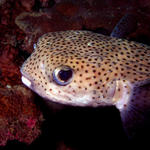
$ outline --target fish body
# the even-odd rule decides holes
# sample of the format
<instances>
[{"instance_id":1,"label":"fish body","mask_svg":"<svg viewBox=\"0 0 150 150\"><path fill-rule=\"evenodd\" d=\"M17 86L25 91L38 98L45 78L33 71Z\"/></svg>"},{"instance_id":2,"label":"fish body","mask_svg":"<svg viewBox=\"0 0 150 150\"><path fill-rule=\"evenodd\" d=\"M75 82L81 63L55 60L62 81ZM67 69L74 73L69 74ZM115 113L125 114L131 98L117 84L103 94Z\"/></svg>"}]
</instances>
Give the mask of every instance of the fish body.
<instances>
[{"instance_id":1,"label":"fish body","mask_svg":"<svg viewBox=\"0 0 150 150\"><path fill-rule=\"evenodd\" d=\"M106 36L88 31L62 31L58 32L54 32L48 33L40 37L31 56L25 61L21 68L22 78L23 83L44 98L53 101L60 103L77 106L93 106L91 107L114 105L119 109L124 124L127 122L126 115L127 117L131 105L133 106L140 103L148 105L150 101L150 96L148 88L143 88L145 94L146 100L140 101L139 89L150 83L150 46L127 40ZM139 96L137 101L137 96ZM145 108L143 104L143 108Z\"/></svg>"}]
</instances>

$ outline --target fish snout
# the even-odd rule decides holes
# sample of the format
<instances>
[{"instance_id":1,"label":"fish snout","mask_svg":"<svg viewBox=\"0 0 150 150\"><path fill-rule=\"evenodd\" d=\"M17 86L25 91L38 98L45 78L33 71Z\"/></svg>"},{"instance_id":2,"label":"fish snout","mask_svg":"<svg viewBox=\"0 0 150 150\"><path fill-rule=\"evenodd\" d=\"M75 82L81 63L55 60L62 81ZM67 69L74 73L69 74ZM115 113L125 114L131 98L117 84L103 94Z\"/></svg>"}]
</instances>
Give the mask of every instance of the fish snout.
<instances>
[{"instance_id":1,"label":"fish snout","mask_svg":"<svg viewBox=\"0 0 150 150\"><path fill-rule=\"evenodd\" d=\"M23 66L20 70L22 77L21 75L21 79L24 85L26 85L28 88L33 89L34 85L33 82L34 84L32 77L26 73L24 71Z\"/></svg>"}]
</instances>

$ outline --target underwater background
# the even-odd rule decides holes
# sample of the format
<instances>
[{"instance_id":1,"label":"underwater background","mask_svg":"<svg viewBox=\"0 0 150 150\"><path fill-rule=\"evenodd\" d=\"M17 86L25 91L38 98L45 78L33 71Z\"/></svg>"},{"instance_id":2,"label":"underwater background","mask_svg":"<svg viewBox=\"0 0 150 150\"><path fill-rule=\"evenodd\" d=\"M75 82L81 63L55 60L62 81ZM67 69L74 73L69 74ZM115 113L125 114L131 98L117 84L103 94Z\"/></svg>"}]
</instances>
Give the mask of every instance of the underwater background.
<instances>
[{"instance_id":1,"label":"underwater background","mask_svg":"<svg viewBox=\"0 0 150 150\"><path fill-rule=\"evenodd\" d=\"M131 40L150 45L150 0L66 0L0 0L0 149L7 150L14 148L25 149L41 148L55 150L79 150L88 149L93 150L107 148L120 148L120 144L124 148L133 147L146 146L150 137L150 126L145 125L143 132L133 139L129 139L126 135L123 129L119 112L115 107L85 108L65 106L59 104L51 103L47 104L43 99L24 86L21 81L21 77L20 68L23 63L33 51L33 46L39 37L45 33L49 32L69 30L89 30L109 36L111 32L120 19L127 14L131 14L135 18L129 21L135 25L135 26L125 38Z\"/></svg>"}]
</instances>

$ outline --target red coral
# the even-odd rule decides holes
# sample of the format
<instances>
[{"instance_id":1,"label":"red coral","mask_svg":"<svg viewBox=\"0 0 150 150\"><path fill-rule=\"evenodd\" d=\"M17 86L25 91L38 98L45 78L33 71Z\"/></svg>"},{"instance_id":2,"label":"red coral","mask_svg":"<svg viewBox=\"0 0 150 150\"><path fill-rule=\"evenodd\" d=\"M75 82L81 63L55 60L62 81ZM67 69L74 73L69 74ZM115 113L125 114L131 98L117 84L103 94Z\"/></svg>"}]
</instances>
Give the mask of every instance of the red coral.
<instances>
[{"instance_id":1,"label":"red coral","mask_svg":"<svg viewBox=\"0 0 150 150\"><path fill-rule=\"evenodd\" d=\"M33 96L30 90L27 89L23 86L19 85L17 86L12 86L4 88L0 88L0 119L0 145L5 145L8 140L12 140L15 139L29 144L39 136L40 132L40 125L43 119L42 120L42 115L35 105L32 100Z\"/></svg>"},{"instance_id":2,"label":"red coral","mask_svg":"<svg viewBox=\"0 0 150 150\"><path fill-rule=\"evenodd\" d=\"M7 46L3 46L0 48L1 52L0 59L0 69L1 73L0 77L1 81L1 86L6 86L8 84L13 85L17 83L21 83L21 81L16 79L20 78L20 71L19 66L18 66L14 63L15 61L16 56L18 55L18 51L11 46L9 45L5 45ZM1 48L5 48L4 50Z\"/></svg>"},{"instance_id":3,"label":"red coral","mask_svg":"<svg viewBox=\"0 0 150 150\"><path fill-rule=\"evenodd\" d=\"M1 30L0 37L0 45L1 43L0 50L0 145L6 145L7 141L10 140L16 140L30 144L33 141L40 135L41 129L40 131L40 126L42 122L42 114L33 101L34 98L32 92L24 87L21 82L21 80L20 67L24 60L22 60L19 54L19 50L16 46L18 41L22 39L22 33L17 33L18 30L14 28L14 30L9 27L10 25L10 20L8 19L7 25L5 24L1 24L0 26ZM32 118L34 121L35 119L35 124L31 127L27 126L27 121ZM6 14L6 18L10 18L8 16L7 12ZM1 11L0 14L2 13Z\"/></svg>"},{"instance_id":4,"label":"red coral","mask_svg":"<svg viewBox=\"0 0 150 150\"><path fill-rule=\"evenodd\" d=\"M33 128L34 128L36 124L36 120L31 118L29 118L26 123L27 127L32 129Z\"/></svg>"}]
</instances>

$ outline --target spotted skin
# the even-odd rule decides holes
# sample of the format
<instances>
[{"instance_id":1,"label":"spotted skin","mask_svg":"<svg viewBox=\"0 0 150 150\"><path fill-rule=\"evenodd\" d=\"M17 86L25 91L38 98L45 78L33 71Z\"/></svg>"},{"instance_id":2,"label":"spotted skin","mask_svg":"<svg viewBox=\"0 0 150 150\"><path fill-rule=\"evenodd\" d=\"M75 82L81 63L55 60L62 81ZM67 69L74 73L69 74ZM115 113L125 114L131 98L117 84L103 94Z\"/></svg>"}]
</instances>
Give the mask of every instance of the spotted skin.
<instances>
[{"instance_id":1,"label":"spotted skin","mask_svg":"<svg viewBox=\"0 0 150 150\"><path fill-rule=\"evenodd\" d=\"M120 111L127 110L130 101L136 101L134 96L136 89L149 83L150 81L150 47L146 45L134 42L116 38L94 33L89 31L63 31L61 32L56 32L48 33L39 38L34 50L30 57L26 60L21 69L22 76L28 79L31 83L28 87L30 88L41 96L49 100L65 104L79 106L94 106L115 105ZM68 66L73 69L73 74L72 81L68 84L64 86L57 84L54 80L52 75L55 69L60 66ZM146 104L145 100L142 102ZM150 98L147 99L150 101Z\"/></svg>"},{"instance_id":2,"label":"spotted skin","mask_svg":"<svg viewBox=\"0 0 150 150\"><path fill-rule=\"evenodd\" d=\"M112 104L113 95L116 87L116 81L120 80L126 83L127 82L135 86L139 86L149 81L150 77L150 47L145 45L127 41L127 40L118 39L94 33L87 31L67 31L63 32L58 32L48 33L44 35L39 39L37 43L36 48L32 54L22 66L21 72L29 77L32 82L32 89L39 94L44 97L57 102L70 104L77 105L81 105L87 104L95 106L105 104ZM52 73L54 69L62 65L66 65L71 67L74 71L74 76L73 81L69 84L65 86L61 86L56 84L53 80ZM72 101L72 99L77 99L79 98L81 102ZM86 104L84 99L89 99ZM55 95L53 100L53 96L51 93ZM83 98L83 104L82 103L82 97ZM58 95L58 98L55 96Z\"/></svg>"}]
</instances>

